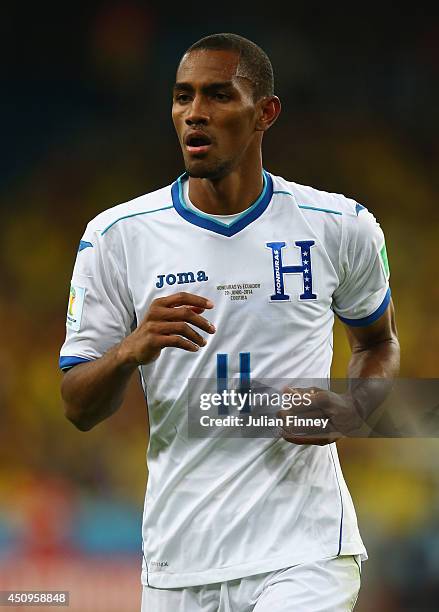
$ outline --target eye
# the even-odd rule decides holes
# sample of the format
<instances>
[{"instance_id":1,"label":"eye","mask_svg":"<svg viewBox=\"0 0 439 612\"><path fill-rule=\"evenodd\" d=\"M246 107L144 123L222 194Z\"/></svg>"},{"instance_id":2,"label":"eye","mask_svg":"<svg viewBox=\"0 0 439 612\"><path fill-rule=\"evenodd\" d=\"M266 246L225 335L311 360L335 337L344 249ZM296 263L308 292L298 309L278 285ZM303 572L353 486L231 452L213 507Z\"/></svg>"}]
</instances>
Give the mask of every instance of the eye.
<instances>
[{"instance_id":1,"label":"eye","mask_svg":"<svg viewBox=\"0 0 439 612\"><path fill-rule=\"evenodd\" d=\"M219 101L224 102L222 101L227 101L231 98L228 95L220 92L216 92L214 95L214 98Z\"/></svg>"},{"instance_id":2,"label":"eye","mask_svg":"<svg viewBox=\"0 0 439 612\"><path fill-rule=\"evenodd\" d=\"M190 96L187 94L185 94L181 93L183 94L178 94L175 96L175 100L180 103L183 104L184 104L190 101Z\"/></svg>"}]
</instances>

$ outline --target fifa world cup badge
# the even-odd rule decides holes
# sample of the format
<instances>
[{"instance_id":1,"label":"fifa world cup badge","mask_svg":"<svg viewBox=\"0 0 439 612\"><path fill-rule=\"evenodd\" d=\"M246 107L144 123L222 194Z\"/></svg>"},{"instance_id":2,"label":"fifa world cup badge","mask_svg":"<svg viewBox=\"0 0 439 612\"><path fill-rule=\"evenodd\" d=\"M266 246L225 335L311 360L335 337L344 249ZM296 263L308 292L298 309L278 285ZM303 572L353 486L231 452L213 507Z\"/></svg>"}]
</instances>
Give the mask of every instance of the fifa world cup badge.
<instances>
[{"instance_id":1,"label":"fifa world cup badge","mask_svg":"<svg viewBox=\"0 0 439 612\"><path fill-rule=\"evenodd\" d=\"M74 331L79 331L81 323L85 294L85 288L80 287L71 285L68 303L67 316L67 327Z\"/></svg>"}]
</instances>

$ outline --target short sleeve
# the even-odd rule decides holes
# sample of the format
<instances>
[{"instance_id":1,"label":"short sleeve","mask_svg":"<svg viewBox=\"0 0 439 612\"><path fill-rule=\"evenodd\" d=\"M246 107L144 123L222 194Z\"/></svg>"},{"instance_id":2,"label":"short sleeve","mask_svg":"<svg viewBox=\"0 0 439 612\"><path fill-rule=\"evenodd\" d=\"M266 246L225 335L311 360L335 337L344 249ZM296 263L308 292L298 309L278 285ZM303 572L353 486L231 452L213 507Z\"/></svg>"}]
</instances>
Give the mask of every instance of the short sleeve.
<instances>
[{"instance_id":1,"label":"short sleeve","mask_svg":"<svg viewBox=\"0 0 439 612\"><path fill-rule=\"evenodd\" d=\"M66 330L66 338L60 352L59 364L61 369L66 370L80 363L99 358L129 334L134 320L134 311L127 286L122 245L115 240L115 232L111 235L101 235L101 231L95 229L89 224L80 242L71 282L67 311Z\"/></svg>"},{"instance_id":2,"label":"short sleeve","mask_svg":"<svg viewBox=\"0 0 439 612\"><path fill-rule=\"evenodd\" d=\"M377 320L385 311L390 301L389 270L384 235L374 216L365 208L358 205L356 215L347 216L343 232L344 236L340 248L340 283L333 295L333 310L343 322L351 326L366 326Z\"/></svg>"}]
</instances>

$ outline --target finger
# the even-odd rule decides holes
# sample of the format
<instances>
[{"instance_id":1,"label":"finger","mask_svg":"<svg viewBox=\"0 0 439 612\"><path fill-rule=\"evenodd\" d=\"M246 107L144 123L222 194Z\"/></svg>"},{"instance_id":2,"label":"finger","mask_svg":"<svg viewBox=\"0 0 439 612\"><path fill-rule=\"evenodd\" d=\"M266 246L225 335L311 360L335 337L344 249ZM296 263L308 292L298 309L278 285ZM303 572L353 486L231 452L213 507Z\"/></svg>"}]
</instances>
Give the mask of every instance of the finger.
<instances>
[{"instance_id":1,"label":"finger","mask_svg":"<svg viewBox=\"0 0 439 612\"><path fill-rule=\"evenodd\" d=\"M305 393L316 394L319 392L323 392L327 391L325 389L321 389L317 387L311 386L313 387L297 387L289 385L284 386L284 392L297 393L301 394L302 395Z\"/></svg>"},{"instance_id":2,"label":"finger","mask_svg":"<svg viewBox=\"0 0 439 612\"><path fill-rule=\"evenodd\" d=\"M321 419L326 418L326 414L324 410L318 405L311 404L310 406L306 405L296 404L293 408L283 409L278 410L275 416L282 419L286 422L287 417L294 417L297 419L308 419L307 423L310 423L312 419L315 423L317 419Z\"/></svg>"},{"instance_id":3,"label":"finger","mask_svg":"<svg viewBox=\"0 0 439 612\"><path fill-rule=\"evenodd\" d=\"M303 397L308 395L312 398L313 391L309 390L311 389L293 387L289 386L287 386L282 389L282 394L291 396L296 402L299 402Z\"/></svg>"},{"instance_id":4,"label":"finger","mask_svg":"<svg viewBox=\"0 0 439 612\"><path fill-rule=\"evenodd\" d=\"M170 347L174 347L182 349L191 352L197 352L200 347L192 342L178 335L166 335L164 336L159 336L156 341L157 345L161 348Z\"/></svg>"},{"instance_id":5,"label":"finger","mask_svg":"<svg viewBox=\"0 0 439 612\"><path fill-rule=\"evenodd\" d=\"M195 307L197 306L192 306L188 305L188 306L191 310L197 314L202 314L205 310L205 308Z\"/></svg>"},{"instance_id":6,"label":"finger","mask_svg":"<svg viewBox=\"0 0 439 612\"><path fill-rule=\"evenodd\" d=\"M288 386L287 384L282 390L283 393L287 394L300 393L300 389L296 387Z\"/></svg>"},{"instance_id":7,"label":"finger","mask_svg":"<svg viewBox=\"0 0 439 612\"><path fill-rule=\"evenodd\" d=\"M286 441L299 445L317 445L322 446L327 445L335 441L334 439L326 438L318 438L304 437L284 434L283 437Z\"/></svg>"},{"instance_id":8,"label":"finger","mask_svg":"<svg viewBox=\"0 0 439 612\"><path fill-rule=\"evenodd\" d=\"M205 346L206 340L191 327L191 326L184 322L180 321L171 322L165 321L167 322L158 322L154 324L157 334L162 335L179 335L184 337L188 339L194 343L200 346Z\"/></svg>"},{"instance_id":9,"label":"finger","mask_svg":"<svg viewBox=\"0 0 439 612\"><path fill-rule=\"evenodd\" d=\"M161 319L164 321L182 321L187 322L211 334L215 332L215 326L202 316L195 313L187 306L183 306L179 308L159 308L155 314L155 319Z\"/></svg>"},{"instance_id":10,"label":"finger","mask_svg":"<svg viewBox=\"0 0 439 612\"><path fill-rule=\"evenodd\" d=\"M285 428L286 427L281 427L282 436L289 441L293 441L300 440L300 443L326 444L334 442L343 438L345 436L338 431L322 432L295 432Z\"/></svg>"},{"instance_id":11,"label":"finger","mask_svg":"<svg viewBox=\"0 0 439 612\"><path fill-rule=\"evenodd\" d=\"M198 295L185 292L181 292L164 297L156 299L156 302L163 306L168 307L189 306L193 306L204 309L209 309L213 308L214 304L208 299Z\"/></svg>"}]
</instances>

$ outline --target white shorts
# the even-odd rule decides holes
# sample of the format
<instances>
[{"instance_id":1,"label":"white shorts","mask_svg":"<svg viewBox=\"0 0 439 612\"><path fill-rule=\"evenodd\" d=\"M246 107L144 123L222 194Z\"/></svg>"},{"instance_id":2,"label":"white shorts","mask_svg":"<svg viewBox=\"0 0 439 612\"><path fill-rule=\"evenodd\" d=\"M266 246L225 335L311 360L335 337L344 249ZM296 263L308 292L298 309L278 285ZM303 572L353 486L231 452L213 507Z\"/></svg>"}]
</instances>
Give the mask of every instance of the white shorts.
<instances>
[{"instance_id":1,"label":"white shorts","mask_svg":"<svg viewBox=\"0 0 439 612\"><path fill-rule=\"evenodd\" d=\"M178 589L160 589L144 586L141 612L351 612L355 605L360 587L361 567L360 555L356 556L341 556L287 568L268 573L260 574L225 582Z\"/></svg>"}]
</instances>

